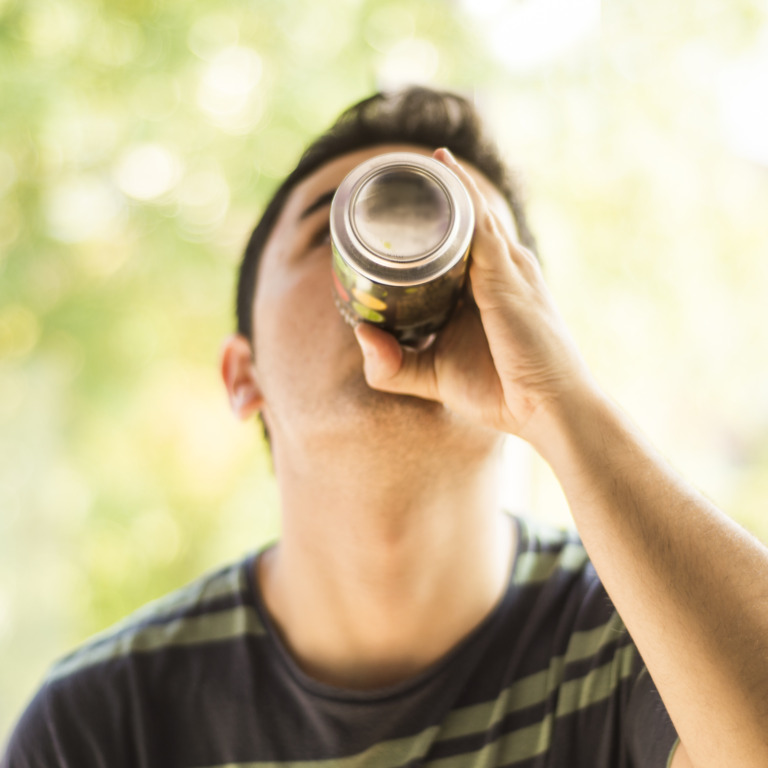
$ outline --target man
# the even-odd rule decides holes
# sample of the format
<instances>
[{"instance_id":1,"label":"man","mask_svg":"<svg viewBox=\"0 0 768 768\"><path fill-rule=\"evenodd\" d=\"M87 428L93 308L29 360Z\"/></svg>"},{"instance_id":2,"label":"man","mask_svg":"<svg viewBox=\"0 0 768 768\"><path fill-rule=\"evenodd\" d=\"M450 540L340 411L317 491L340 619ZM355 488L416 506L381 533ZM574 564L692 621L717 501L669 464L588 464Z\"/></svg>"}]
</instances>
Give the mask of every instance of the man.
<instances>
[{"instance_id":1,"label":"man","mask_svg":"<svg viewBox=\"0 0 768 768\"><path fill-rule=\"evenodd\" d=\"M239 332L224 343L221 369L234 412L244 419L260 413L269 436L281 498L283 530L280 542L147 607L58 663L21 720L1 766L396 766L584 766L763 767L768 760L768 552L674 475L591 378L546 289L535 257L517 239L531 241L522 211L497 161L483 142L470 107L458 97L414 89L356 105L310 149L274 199L251 240L242 269L238 300ZM467 295L450 322L426 351L405 350L379 328L346 326L332 300L328 221L330 196L347 173L367 158L394 149L432 155L457 175L469 191L477 215ZM565 491L581 541L499 511L496 498L501 440L507 432L527 439L550 464Z\"/></svg>"}]
</instances>

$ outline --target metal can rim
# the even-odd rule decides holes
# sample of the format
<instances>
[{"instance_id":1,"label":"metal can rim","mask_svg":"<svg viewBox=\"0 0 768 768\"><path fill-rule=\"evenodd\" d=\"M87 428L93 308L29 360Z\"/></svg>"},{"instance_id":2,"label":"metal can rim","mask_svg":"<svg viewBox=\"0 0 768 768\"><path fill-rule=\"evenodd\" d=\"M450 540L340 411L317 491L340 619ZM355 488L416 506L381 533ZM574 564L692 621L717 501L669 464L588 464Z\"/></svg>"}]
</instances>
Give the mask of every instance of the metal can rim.
<instances>
[{"instance_id":1,"label":"metal can rim","mask_svg":"<svg viewBox=\"0 0 768 768\"><path fill-rule=\"evenodd\" d=\"M331 204L330 221L331 238L340 257L353 269L374 282L398 285L418 285L436 279L447 272L466 255L474 229L474 212L469 194L456 174L434 158L411 152L394 152L375 156L358 165L346 176L337 189ZM416 170L430 177L445 190L452 207L452 222L448 233L439 245L417 260L400 262L384 259L359 239L349 219L349 203L366 182L381 172L398 168Z\"/></svg>"}]
</instances>

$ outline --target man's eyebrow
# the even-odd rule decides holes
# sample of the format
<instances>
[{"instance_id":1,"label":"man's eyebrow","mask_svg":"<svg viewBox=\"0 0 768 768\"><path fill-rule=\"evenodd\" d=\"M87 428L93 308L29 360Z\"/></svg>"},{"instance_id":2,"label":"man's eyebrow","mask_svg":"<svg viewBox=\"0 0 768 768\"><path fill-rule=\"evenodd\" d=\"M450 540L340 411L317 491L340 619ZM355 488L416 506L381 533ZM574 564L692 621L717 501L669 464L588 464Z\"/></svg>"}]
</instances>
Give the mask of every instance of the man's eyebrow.
<instances>
[{"instance_id":1,"label":"man's eyebrow","mask_svg":"<svg viewBox=\"0 0 768 768\"><path fill-rule=\"evenodd\" d=\"M333 189L322 194L300 214L299 220L303 220L320 208L326 205L330 205L336 191L337 190Z\"/></svg>"}]
</instances>

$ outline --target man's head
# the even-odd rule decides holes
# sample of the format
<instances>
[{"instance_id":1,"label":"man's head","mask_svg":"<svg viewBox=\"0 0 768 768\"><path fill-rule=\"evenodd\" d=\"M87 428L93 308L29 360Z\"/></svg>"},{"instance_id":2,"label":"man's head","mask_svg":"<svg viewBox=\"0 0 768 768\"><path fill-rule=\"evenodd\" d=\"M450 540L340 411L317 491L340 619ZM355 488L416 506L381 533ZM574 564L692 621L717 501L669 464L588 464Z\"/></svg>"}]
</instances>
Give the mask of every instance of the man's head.
<instances>
[{"instance_id":1,"label":"man's head","mask_svg":"<svg viewBox=\"0 0 768 768\"><path fill-rule=\"evenodd\" d=\"M339 374L321 398L324 371L312 372L313 349L301 350L306 338L301 334L285 337L286 330L294 321L302 323L306 333L311 335L321 312L326 313L330 299L330 248L326 241L327 263L309 277L303 253L310 247L306 237L323 238L327 228L329 197L345 174L369 155L404 148L429 153L443 145L476 169L516 229L518 238L530 249L536 248L519 197L507 170L490 141L485 136L478 116L471 104L457 95L417 87L393 94L378 94L347 109L330 129L309 146L296 167L277 190L252 235L241 266L237 297L239 359L247 352L257 361L268 355L271 369L279 368L282 355L279 344L292 346L294 354L304 355L303 375L315 375L317 403L337 408L350 401L332 402L337 393L365 398L368 406L380 396L380 408L391 408L397 399L390 395L374 394L365 385L358 359L344 359L335 338L323 343L326 355L338 354L334 374ZM243 366L224 359L224 375L234 408L242 418L262 409L262 422L280 417L269 410L270 397L263 391L263 382L253 389L250 385L250 372L243 381L238 376ZM323 296L313 315L306 314L315 296L296 288L302 270L304 285L314 286ZM302 255L285 282L281 272L285 263L296 258L296 248ZM294 312L287 312L282 323L272 328L276 315L285 315L285 301L292 301ZM349 343L354 354L359 355L348 327L342 345ZM286 392L283 386L272 396L272 409ZM325 324L344 326L338 313ZM271 286L260 286L264 272L268 272ZM298 397L292 402L309 405L310 397ZM293 382L285 370L282 379L289 388ZM354 384L345 391L345 376ZM274 301L283 289L283 303ZM406 403L401 408L425 407Z\"/></svg>"},{"instance_id":2,"label":"man's head","mask_svg":"<svg viewBox=\"0 0 768 768\"><path fill-rule=\"evenodd\" d=\"M385 144L415 144L432 150L443 146L474 165L502 192L513 213L521 243L535 252L535 240L529 228L519 192L493 144L486 136L479 117L472 104L461 96L420 87L413 87L393 94L378 93L348 108L327 131L320 136L307 148L296 167L277 189L250 238L240 269L236 304L238 332L252 342L253 304L260 260L264 246L291 191L301 180L332 159L355 150Z\"/></svg>"}]
</instances>

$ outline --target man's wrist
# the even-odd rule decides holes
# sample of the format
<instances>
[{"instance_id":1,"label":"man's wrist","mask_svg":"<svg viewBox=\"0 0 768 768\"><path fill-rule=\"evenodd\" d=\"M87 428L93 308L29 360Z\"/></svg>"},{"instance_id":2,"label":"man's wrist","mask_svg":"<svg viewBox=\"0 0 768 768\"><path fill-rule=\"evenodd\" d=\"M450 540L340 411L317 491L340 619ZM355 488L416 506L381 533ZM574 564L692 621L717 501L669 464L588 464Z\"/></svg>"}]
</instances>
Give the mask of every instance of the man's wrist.
<instances>
[{"instance_id":1,"label":"man's wrist","mask_svg":"<svg viewBox=\"0 0 768 768\"><path fill-rule=\"evenodd\" d=\"M576 383L565 392L542 403L529 420L520 436L530 444L552 468L559 480L563 481L561 474L578 464L591 460L605 439L604 434L624 419L618 408L593 380Z\"/></svg>"}]
</instances>

